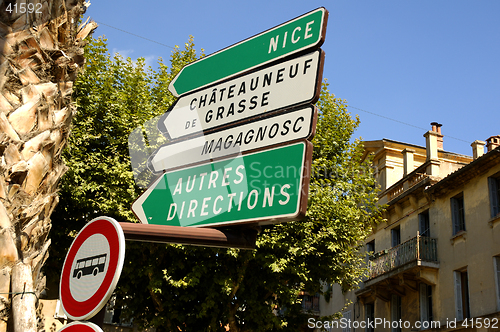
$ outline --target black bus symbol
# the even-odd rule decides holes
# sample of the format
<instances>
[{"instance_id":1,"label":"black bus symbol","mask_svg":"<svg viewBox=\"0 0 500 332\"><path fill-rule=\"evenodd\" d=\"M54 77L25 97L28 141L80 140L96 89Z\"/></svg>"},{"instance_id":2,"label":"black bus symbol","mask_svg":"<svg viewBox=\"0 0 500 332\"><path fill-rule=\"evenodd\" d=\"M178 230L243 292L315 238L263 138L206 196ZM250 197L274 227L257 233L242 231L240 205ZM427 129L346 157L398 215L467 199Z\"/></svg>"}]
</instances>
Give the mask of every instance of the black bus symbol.
<instances>
[{"instance_id":1,"label":"black bus symbol","mask_svg":"<svg viewBox=\"0 0 500 332\"><path fill-rule=\"evenodd\" d=\"M73 277L79 279L83 276L90 275L91 273L94 277L99 273L104 271L107 254L102 254L93 256L77 260L75 268L73 273Z\"/></svg>"}]
</instances>

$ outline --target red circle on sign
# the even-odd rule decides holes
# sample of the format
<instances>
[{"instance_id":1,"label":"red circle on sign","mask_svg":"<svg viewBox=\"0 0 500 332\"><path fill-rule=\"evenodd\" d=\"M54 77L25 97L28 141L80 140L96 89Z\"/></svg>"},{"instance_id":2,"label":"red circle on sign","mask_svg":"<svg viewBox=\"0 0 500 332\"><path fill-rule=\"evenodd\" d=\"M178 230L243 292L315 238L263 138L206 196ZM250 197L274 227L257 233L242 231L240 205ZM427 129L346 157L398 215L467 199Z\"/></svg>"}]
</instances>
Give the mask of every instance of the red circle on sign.
<instances>
[{"instance_id":1,"label":"red circle on sign","mask_svg":"<svg viewBox=\"0 0 500 332\"><path fill-rule=\"evenodd\" d=\"M60 298L63 309L67 316L73 320L85 320L91 318L103 308L111 296L118 281L123 266L125 246L125 241L122 228L115 219L107 217L99 217L94 219L84 226L71 245L65 260L63 267L60 284ZM100 234L104 236L108 242L109 248L109 253L108 268L101 284L95 293L86 300L82 301L76 300L70 289L70 280L75 257L84 242L91 236L96 234Z\"/></svg>"},{"instance_id":2,"label":"red circle on sign","mask_svg":"<svg viewBox=\"0 0 500 332\"><path fill-rule=\"evenodd\" d=\"M65 326L58 331L59 332L103 332L103 330L98 326L90 322L74 322Z\"/></svg>"}]
</instances>

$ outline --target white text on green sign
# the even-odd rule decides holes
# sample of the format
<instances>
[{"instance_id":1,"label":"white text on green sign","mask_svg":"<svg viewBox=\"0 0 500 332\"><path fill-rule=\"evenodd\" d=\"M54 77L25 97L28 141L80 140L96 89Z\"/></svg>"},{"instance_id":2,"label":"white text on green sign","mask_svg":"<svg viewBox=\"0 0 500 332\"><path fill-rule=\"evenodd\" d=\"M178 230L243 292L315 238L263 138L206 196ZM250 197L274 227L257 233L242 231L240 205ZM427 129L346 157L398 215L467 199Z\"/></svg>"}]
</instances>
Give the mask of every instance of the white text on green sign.
<instances>
[{"instance_id":1,"label":"white text on green sign","mask_svg":"<svg viewBox=\"0 0 500 332\"><path fill-rule=\"evenodd\" d=\"M307 202L307 194L310 160L310 150L312 146L309 141L301 142L207 164L165 173L132 205L132 209L142 223L178 226L210 226L257 222L265 223L297 219L305 213Z\"/></svg>"},{"instance_id":2,"label":"white text on green sign","mask_svg":"<svg viewBox=\"0 0 500 332\"><path fill-rule=\"evenodd\" d=\"M205 57L185 66L170 83L169 90L176 96L180 96L209 85L232 77L271 62L321 45L325 37L328 12L325 8L319 8L313 11L278 26Z\"/></svg>"}]
</instances>

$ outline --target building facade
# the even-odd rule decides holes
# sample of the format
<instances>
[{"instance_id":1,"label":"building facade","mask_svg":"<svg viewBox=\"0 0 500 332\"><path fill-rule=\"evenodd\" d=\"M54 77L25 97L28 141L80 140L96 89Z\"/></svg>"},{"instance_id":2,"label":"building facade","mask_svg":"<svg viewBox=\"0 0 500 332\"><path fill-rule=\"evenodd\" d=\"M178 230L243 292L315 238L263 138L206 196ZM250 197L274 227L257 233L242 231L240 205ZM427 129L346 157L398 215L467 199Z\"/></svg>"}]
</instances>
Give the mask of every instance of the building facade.
<instances>
[{"instance_id":1,"label":"building facade","mask_svg":"<svg viewBox=\"0 0 500 332\"><path fill-rule=\"evenodd\" d=\"M432 123L432 129L424 135L426 142L425 147L408 144L385 139L365 142L365 157L373 153L375 176L380 187L379 202L387 206L383 223L379 224L365 241L367 276L356 291L344 293L334 284L331 299L322 298L320 303L321 317L341 311L344 319L331 321L320 321L310 320L310 329L333 331L450 331L454 330L497 331L500 325L500 136L490 137L486 142L476 141L472 144L473 157L444 151L440 124Z\"/></svg>"}]
</instances>

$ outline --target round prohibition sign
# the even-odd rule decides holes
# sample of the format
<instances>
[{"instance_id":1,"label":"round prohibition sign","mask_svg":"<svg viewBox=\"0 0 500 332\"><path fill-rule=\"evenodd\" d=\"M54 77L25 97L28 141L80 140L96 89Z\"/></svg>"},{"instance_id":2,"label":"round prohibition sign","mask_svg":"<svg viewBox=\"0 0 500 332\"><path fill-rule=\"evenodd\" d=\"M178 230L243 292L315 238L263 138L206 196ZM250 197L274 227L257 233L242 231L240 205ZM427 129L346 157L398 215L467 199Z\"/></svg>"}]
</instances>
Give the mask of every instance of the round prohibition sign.
<instances>
[{"instance_id":1,"label":"round prohibition sign","mask_svg":"<svg viewBox=\"0 0 500 332\"><path fill-rule=\"evenodd\" d=\"M104 307L114 291L122 270L125 252L125 238L122 228L115 219L107 217L99 217L92 220L84 226L72 243L69 249L63 266L60 283L60 299L63 310L68 317L73 320L87 320L93 317Z\"/></svg>"},{"instance_id":2,"label":"round prohibition sign","mask_svg":"<svg viewBox=\"0 0 500 332\"><path fill-rule=\"evenodd\" d=\"M69 324L60 329L58 332L103 332L103 331L100 327L93 323L89 322L73 322Z\"/></svg>"}]
</instances>

